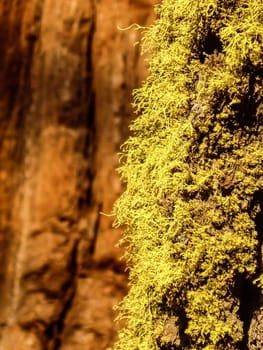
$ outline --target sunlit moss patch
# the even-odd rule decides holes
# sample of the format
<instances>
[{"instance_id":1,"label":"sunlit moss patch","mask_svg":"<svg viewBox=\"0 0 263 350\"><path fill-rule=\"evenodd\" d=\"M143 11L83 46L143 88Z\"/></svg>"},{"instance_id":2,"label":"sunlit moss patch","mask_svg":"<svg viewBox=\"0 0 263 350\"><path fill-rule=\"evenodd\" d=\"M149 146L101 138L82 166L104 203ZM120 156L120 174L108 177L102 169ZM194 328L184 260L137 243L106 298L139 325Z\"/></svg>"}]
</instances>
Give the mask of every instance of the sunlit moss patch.
<instances>
[{"instance_id":1,"label":"sunlit moss patch","mask_svg":"<svg viewBox=\"0 0 263 350\"><path fill-rule=\"evenodd\" d=\"M115 205L116 225L125 225L124 241L129 245L126 256L130 272L130 290L120 307L120 318L127 319L127 325L120 333L114 350L194 349L217 350L240 349L244 336L244 328L240 313L240 288L243 280L257 280L258 285L262 286L258 262L259 245L262 240L256 218L261 210L262 203L257 195L263 188L263 105L262 101L263 49L263 4L257 0L222 1L218 0L164 0L155 8L159 18L145 33L143 47L150 52L149 75L142 87L134 92L134 106L137 116L131 126L132 135L122 147L122 165L119 171L127 189Z\"/></svg>"}]
</instances>

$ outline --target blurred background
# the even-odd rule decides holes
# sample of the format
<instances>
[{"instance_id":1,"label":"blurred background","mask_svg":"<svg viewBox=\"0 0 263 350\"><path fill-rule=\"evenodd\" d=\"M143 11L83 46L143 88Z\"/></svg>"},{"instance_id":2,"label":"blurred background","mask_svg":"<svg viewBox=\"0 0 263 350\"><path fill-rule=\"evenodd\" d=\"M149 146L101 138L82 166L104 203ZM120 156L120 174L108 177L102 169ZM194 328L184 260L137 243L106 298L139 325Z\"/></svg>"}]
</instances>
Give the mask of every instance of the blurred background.
<instances>
[{"instance_id":1,"label":"blurred background","mask_svg":"<svg viewBox=\"0 0 263 350\"><path fill-rule=\"evenodd\" d=\"M134 44L141 38L141 30L118 30L136 23L142 26L149 26L154 20L153 5L159 1L153 0L1 0L0 5L0 350L103 350L114 343L118 326L113 320L116 316L112 308L126 294L127 280L124 261L119 259L123 252L115 246L121 235L120 230L112 229L112 216L102 216L99 212L111 213L114 202L123 190L117 173L119 145L128 137L128 125L132 119L131 94L133 89L139 87L147 72L146 63L140 55L140 47Z\"/></svg>"}]
</instances>

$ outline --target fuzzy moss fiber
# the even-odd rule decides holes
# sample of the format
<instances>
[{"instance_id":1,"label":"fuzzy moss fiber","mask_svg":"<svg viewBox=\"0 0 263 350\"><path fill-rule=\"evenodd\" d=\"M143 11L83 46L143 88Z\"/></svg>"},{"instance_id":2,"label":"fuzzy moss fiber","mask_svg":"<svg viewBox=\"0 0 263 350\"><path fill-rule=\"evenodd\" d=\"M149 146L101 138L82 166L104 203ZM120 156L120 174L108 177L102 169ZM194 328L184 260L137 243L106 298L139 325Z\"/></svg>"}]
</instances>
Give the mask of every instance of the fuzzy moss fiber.
<instances>
[{"instance_id":1,"label":"fuzzy moss fiber","mask_svg":"<svg viewBox=\"0 0 263 350\"><path fill-rule=\"evenodd\" d=\"M126 319L126 326L120 333L114 350L194 349L216 350L241 349L244 339L244 328L240 310L242 301L240 289L244 281L257 281L259 287L263 285L259 265L259 253L262 231L259 221L263 195L263 113L262 92L263 56L263 3L258 0L164 0L156 8L158 19L146 32L144 38L144 48L150 51L149 76L141 88L134 92L134 106L138 116L131 125L132 135L122 147L122 165L120 170L123 181L127 184L126 191L115 205L116 225L125 225L124 241L128 244L127 259L130 272L130 290L120 307L120 318Z\"/></svg>"}]
</instances>

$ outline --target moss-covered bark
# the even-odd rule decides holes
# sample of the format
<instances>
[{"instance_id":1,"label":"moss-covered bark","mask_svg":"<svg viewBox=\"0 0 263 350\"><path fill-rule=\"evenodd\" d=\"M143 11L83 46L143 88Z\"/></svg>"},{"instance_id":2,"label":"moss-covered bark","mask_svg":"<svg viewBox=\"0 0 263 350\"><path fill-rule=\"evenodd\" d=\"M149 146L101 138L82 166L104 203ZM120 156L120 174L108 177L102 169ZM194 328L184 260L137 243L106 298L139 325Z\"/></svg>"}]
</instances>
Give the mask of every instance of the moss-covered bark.
<instances>
[{"instance_id":1,"label":"moss-covered bark","mask_svg":"<svg viewBox=\"0 0 263 350\"><path fill-rule=\"evenodd\" d=\"M262 336L257 336L262 326L260 305L263 285L262 271L263 199L263 119L262 86L263 64L263 4L257 0L222 1L218 0L164 0L156 9L159 16L157 21L145 34L144 45L151 53L149 76L140 89L135 91L134 104L138 116L131 126L133 134L123 146L123 164L121 168L122 180L127 183L127 189L116 205L117 225L128 225L123 239L129 243L127 258L130 269L130 290L121 307L120 316L127 320L127 327L120 332L116 350L188 349L225 350L262 349Z\"/></svg>"}]
</instances>

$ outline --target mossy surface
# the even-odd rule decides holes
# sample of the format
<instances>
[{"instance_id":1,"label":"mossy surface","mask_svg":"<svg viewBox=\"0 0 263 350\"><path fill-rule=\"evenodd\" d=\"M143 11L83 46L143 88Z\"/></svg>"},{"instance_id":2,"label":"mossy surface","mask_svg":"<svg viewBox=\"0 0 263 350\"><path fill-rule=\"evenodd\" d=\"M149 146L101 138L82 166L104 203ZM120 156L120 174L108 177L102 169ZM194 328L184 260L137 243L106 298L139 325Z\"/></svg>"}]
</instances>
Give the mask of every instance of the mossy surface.
<instances>
[{"instance_id":1,"label":"mossy surface","mask_svg":"<svg viewBox=\"0 0 263 350\"><path fill-rule=\"evenodd\" d=\"M263 194L263 126L262 80L263 70L263 3L257 0L230 1L208 0L164 0L156 8L158 20L145 32L143 48L150 51L149 76L141 88L134 92L134 106L138 116L131 125L132 135L122 147L122 165L120 170L122 179L127 185L126 190L115 206L116 225L127 225L123 240L128 243L127 258L130 274L130 290L120 307L120 317L126 319L127 325L120 333L114 350L195 349L215 350L242 349L244 337L244 327L240 314L240 287L243 281L253 281L258 278L258 285L263 285L259 264L259 247L262 241L258 217L261 210Z\"/></svg>"}]
</instances>

